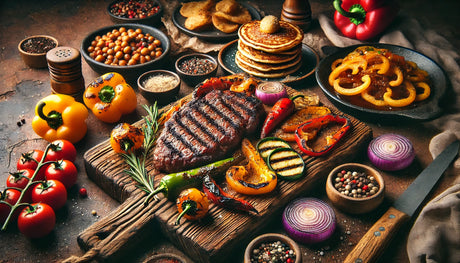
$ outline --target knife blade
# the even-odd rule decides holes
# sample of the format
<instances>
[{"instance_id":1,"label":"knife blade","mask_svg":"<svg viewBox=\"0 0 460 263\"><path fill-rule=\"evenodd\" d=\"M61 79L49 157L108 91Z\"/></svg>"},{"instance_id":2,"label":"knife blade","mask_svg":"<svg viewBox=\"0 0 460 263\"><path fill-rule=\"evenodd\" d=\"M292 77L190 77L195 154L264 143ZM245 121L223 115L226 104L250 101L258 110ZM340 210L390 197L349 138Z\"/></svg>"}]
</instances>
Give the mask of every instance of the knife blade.
<instances>
[{"instance_id":1,"label":"knife blade","mask_svg":"<svg viewBox=\"0 0 460 263\"><path fill-rule=\"evenodd\" d=\"M402 225L410 219L425 200L442 175L449 165L457 155L459 150L460 141L456 140L447 147L424 169L404 192L400 196L386 212L368 231L348 255L344 262L351 263L376 262L378 258L383 252L386 247Z\"/></svg>"}]
</instances>

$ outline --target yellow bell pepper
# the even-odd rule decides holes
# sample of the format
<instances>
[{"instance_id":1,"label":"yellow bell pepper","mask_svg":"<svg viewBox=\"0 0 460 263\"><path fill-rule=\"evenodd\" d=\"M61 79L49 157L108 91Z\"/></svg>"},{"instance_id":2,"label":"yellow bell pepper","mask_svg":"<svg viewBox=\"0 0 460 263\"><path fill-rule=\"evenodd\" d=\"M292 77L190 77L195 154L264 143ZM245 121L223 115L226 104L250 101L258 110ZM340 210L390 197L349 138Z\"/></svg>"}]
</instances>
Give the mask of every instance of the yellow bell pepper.
<instances>
[{"instance_id":1,"label":"yellow bell pepper","mask_svg":"<svg viewBox=\"0 0 460 263\"><path fill-rule=\"evenodd\" d=\"M35 110L36 115L33 119L32 123L32 127L36 134L48 141L51 142L57 139L65 139L73 143L80 141L85 135L87 131L87 127L86 120L88 116L88 109L81 103L76 101L72 96L60 94L53 94L44 98L37 103Z\"/></svg>"},{"instance_id":2,"label":"yellow bell pepper","mask_svg":"<svg viewBox=\"0 0 460 263\"><path fill-rule=\"evenodd\" d=\"M99 77L89 84L84 93L83 98L85 104L93 113L97 118L104 122L111 123L119 121L122 115L131 113L136 109L137 103L137 99L135 91L132 88L119 73L111 72L112 73L107 73Z\"/></svg>"}]
</instances>

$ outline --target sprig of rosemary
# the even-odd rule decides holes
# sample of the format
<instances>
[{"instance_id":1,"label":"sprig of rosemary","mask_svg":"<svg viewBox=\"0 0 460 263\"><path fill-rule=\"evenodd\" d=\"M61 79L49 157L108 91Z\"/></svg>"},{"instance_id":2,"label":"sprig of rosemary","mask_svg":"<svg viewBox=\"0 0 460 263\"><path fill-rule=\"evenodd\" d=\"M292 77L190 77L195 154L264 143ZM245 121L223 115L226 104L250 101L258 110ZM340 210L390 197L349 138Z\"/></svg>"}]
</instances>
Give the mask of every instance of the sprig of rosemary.
<instances>
[{"instance_id":1,"label":"sprig of rosemary","mask_svg":"<svg viewBox=\"0 0 460 263\"><path fill-rule=\"evenodd\" d=\"M156 101L151 107L144 105L143 104L143 108L147 111L147 116L143 117L145 123L142 128L144 132L144 141L140 156L133 152L131 152L128 154L122 154L126 162L130 166L129 170L124 171L129 175L138 183L137 187L142 190L149 194L144 201L144 206L150 200L151 194L155 189L153 176L149 176L146 170L145 166L145 162L149 152L153 146L157 138L157 133L160 126L158 122L159 113Z\"/></svg>"}]
</instances>

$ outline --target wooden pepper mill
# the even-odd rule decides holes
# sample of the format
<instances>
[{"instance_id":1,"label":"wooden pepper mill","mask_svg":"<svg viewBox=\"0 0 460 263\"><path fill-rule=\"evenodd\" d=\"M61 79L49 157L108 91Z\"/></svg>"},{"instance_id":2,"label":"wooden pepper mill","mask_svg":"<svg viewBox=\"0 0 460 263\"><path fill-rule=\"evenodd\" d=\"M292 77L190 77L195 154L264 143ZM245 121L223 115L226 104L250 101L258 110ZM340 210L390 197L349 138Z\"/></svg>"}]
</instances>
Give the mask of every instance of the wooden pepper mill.
<instances>
[{"instance_id":1,"label":"wooden pepper mill","mask_svg":"<svg viewBox=\"0 0 460 263\"><path fill-rule=\"evenodd\" d=\"M281 20L289 22L298 26L305 31L310 27L311 23L311 8L308 0L285 0L282 7Z\"/></svg>"},{"instance_id":2,"label":"wooden pepper mill","mask_svg":"<svg viewBox=\"0 0 460 263\"><path fill-rule=\"evenodd\" d=\"M81 101L85 86L81 68L81 54L77 49L70 47L57 47L47 52L46 56L50 75L51 91L54 93L66 94L74 97L77 101Z\"/></svg>"}]
</instances>

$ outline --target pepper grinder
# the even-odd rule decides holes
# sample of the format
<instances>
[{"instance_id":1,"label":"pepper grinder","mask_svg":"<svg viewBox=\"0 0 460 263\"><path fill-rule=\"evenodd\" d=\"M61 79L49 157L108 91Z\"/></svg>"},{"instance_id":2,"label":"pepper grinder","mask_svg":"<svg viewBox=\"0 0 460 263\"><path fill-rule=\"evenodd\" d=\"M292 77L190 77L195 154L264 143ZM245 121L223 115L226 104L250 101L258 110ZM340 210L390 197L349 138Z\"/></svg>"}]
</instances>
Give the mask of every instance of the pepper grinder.
<instances>
[{"instance_id":1,"label":"pepper grinder","mask_svg":"<svg viewBox=\"0 0 460 263\"><path fill-rule=\"evenodd\" d=\"M285 0L282 7L281 20L287 21L300 27L304 31L308 30L311 24L311 8L308 0Z\"/></svg>"},{"instance_id":2,"label":"pepper grinder","mask_svg":"<svg viewBox=\"0 0 460 263\"><path fill-rule=\"evenodd\" d=\"M70 47L57 47L47 52L46 56L50 75L50 81L52 93L66 94L74 97L77 101L81 101L85 89L83 75L82 77L81 62L81 54L77 49Z\"/></svg>"}]
</instances>

